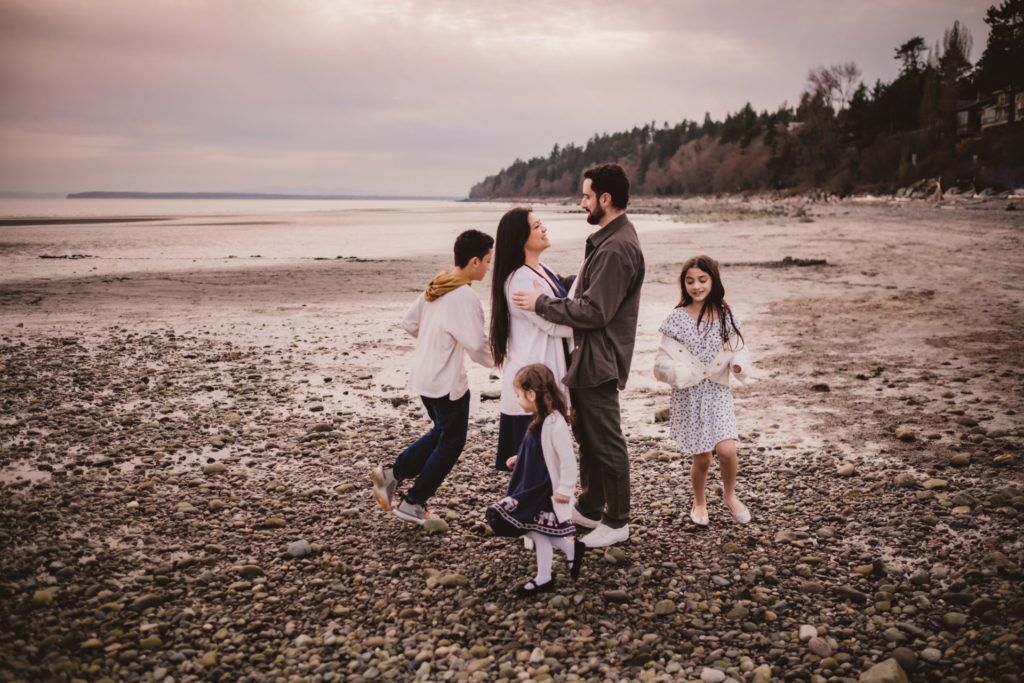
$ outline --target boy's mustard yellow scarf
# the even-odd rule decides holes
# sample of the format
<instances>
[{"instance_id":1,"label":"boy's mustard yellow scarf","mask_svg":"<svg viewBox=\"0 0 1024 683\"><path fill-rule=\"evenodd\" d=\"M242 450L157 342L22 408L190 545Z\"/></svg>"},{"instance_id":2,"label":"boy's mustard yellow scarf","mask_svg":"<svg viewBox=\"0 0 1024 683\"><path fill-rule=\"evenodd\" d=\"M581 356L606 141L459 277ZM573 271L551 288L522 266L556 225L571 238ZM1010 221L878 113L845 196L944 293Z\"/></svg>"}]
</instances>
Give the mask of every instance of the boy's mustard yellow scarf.
<instances>
[{"instance_id":1,"label":"boy's mustard yellow scarf","mask_svg":"<svg viewBox=\"0 0 1024 683\"><path fill-rule=\"evenodd\" d=\"M436 300L461 286L470 284L470 279L464 276L459 275L455 275L449 272L442 272L430 281L425 291L425 301L431 302Z\"/></svg>"}]
</instances>

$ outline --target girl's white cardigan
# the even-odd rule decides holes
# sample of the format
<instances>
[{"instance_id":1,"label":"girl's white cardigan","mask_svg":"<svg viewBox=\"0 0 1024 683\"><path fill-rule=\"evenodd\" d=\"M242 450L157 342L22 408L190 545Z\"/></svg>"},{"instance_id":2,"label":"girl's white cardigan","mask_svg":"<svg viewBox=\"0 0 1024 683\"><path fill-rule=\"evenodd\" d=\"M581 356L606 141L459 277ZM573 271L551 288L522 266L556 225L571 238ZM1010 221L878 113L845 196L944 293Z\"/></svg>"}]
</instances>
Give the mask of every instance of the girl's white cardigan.
<instances>
[{"instance_id":1,"label":"girl's white cardigan","mask_svg":"<svg viewBox=\"0 0 1024 683\"><path fill-rule=\"evenodd\" d=\"M732 365L739 365L742 371L735 377L742 382L749 380L749 356L744 344L734 351L724 347L715 358L710 366L703 365L689 351L686 346L671 336L663 335L655 360L654 371L655 378L677 389L694 386L706 379L728 387Z\"/></svg>"},{"instance_id":2,"label":"girl's white cardigan","mask_svg":"<svg viewBox=\"0 0 1024 683\"><path fill-rule=\"evenodd\" d=\"M564 504L554 502L552 497L553 509L558 520L563 522L571 518L577 475L577 465L569 426L561 413L554 411L545 418L541 433L541 446L545 463L551 482L553 493L568 496L570 501Z\"/></svg>"}]
</instances>

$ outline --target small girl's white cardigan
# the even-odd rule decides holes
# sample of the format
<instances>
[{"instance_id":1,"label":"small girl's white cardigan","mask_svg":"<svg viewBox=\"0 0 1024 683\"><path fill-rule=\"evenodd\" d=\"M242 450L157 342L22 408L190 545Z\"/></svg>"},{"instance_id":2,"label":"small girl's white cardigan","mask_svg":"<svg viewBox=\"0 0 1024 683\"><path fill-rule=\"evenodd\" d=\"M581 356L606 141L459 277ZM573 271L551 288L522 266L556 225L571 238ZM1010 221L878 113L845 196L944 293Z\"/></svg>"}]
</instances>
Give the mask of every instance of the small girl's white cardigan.
<instances>
[{"instance_id":1,"label":"small girl's white cardigan","mask_svg":"<svg viewBox=\"0 0 1024 683\"><path fill-rule=\"evenodd\" d=\"M654 371L655 378L677 389L694 386L706 379L728 387L732 365L739 365L742 371L735 376L743 383L749 379L749 356L744 344L734 351L724 347L709 366L705 366L694 357L683 343L668 335L663 335L655 360Z\"/></svg>"},{"instance_id":2,"label":"small girl's white cardigan","mask_svg":"<svg viewBox=\"0 0 1024 683\"><path fill-rule=\"evenodd\" d=\"M577 465L569 426L561 413L554 411L545 418L542 428L540 441L544 459L551 483L553 493L568 496L571 500L566 504L557 503L552 499L553 509L558 520L564 522L571 518L577 475Z\"/></svg>"}]
</instances>

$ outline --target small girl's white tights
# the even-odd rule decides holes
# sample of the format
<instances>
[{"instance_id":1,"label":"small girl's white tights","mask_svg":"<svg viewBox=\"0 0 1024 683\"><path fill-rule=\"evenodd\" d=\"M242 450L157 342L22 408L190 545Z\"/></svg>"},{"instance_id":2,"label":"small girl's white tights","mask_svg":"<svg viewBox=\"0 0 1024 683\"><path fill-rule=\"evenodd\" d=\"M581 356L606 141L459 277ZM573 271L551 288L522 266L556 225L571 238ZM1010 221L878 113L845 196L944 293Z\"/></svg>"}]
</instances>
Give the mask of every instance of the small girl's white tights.
<instances>
[{"instance_id":1,"label":"small girl's white tights","mask_svg":"<svg viewBox=\"0 0 1024 683\"><path fill-rule=\"evenodd\" d=\"M571 563L574 559L574 540L569 537L554 537L536 532L528 532L528 536L533 540L536 551L537 563L537 573L534 579L535 584L541 585L551 580L552 576L553 548L557 547Z\"/></svg>"}]
</instances>

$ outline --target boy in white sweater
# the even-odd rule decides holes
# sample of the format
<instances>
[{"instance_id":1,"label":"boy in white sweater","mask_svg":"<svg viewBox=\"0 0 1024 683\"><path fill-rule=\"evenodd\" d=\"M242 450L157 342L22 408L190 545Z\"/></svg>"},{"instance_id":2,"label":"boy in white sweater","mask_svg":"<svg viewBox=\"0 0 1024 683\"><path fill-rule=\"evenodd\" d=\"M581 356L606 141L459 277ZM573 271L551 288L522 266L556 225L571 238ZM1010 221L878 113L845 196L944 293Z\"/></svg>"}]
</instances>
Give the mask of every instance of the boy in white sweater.
<instances>
[{"instance_id":1,"label":"boy in white sweater","mask_svg":"<svg viewBox=\"0 0 1024 683\"><path fill-rule=\"evenodd\" d=\"M470 288L471 282L484 279L491 262L494 239L478 230L467 230L459 235L454 246L454 268L435 277L407 313L402 323L404 330L418 339L408 387L419 395L433 424L433 428L404 450L392 464L379 465L370 472L374 496L383 510L392 510L400 519L422 525L429 516L426 505L457 461L465 445L468 429L470 394L464 359L464 350L476 362L488 368L494 365L484 326L483 308L480 299ZM407 479L415 479L412 487L394 504L399 483Z\"/></svg>"}]
</instances>

